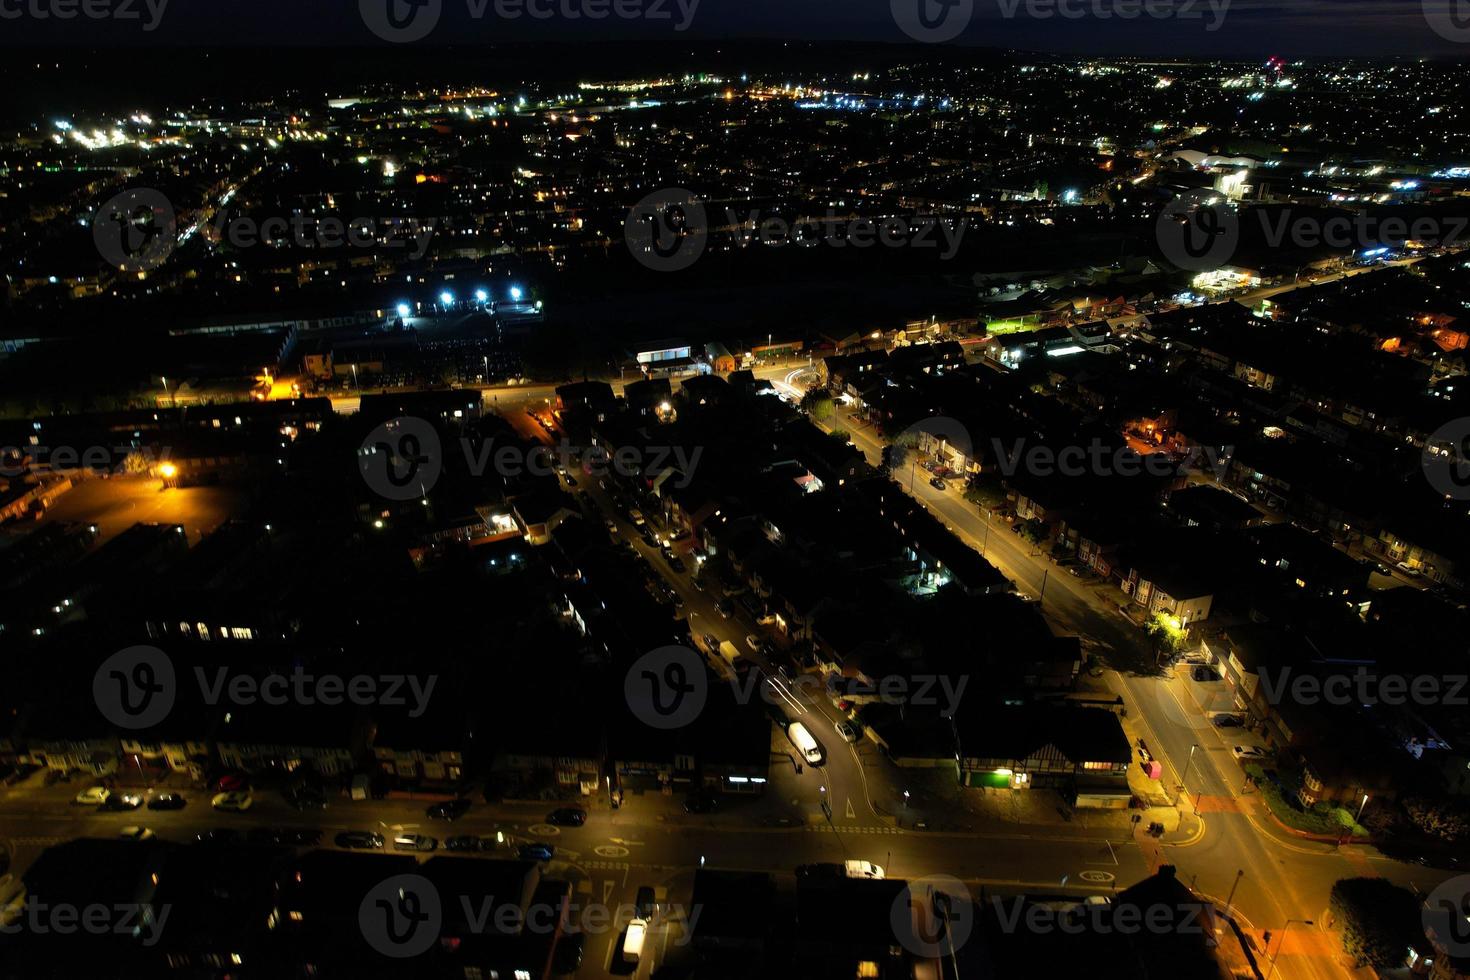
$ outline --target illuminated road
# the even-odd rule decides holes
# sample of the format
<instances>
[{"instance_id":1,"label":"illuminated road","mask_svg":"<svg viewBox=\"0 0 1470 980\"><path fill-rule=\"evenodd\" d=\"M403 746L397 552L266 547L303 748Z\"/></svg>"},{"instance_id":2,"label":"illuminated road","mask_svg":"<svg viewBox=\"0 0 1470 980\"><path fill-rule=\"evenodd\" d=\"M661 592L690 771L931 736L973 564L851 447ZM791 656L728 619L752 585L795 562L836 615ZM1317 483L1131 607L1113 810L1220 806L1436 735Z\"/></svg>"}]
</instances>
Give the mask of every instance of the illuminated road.
<instances>
[{"instance_id":1,"label":"illuminated road","mask_svg":"<svg viewBox=\"0 0 1470 980\"><path fill-rule=\"evenodd\" d=\"M1243 928L1272 931L1274 944L1288 918L1321 921L1332 884L1341 878L1374 874L1427 891L1453 874L1393 860L1367 845L1337 846L1298 839L1275 824L1257 794L1245 794L1245 777L1226 739L1245 740L1215 727L1184 690L1191 680L1140 676L1110 671L1105 676L1143 730L1153 755L1165 765L1164 784L1172 788L1186 782L1190 807L1195 793L1203 793L1204 837L1191 845L1143 844L1158 856L1150 860L1175 864L1200 891L1223 904L1231 894ZM942 492L929 485L927 472L917 467L901 467L893 478L1028 595L1043 596L1042 610L1055 632L1080 635L1091 648L1103 654L1131 649L1134 660L1149 657L1142 635L1097 588L1057 567L1001 522L989 520L954 487ZM1352 973L1335 961L1326 934L1296 926L1278 963L1277 974L1293 980L1337 980ZM840 424L873 466L880 466L883 441L873 429L843 417ZM802 392L793 385L797 372L791 371L776 384L795 401Z\"/></svg>"}]
</instances>

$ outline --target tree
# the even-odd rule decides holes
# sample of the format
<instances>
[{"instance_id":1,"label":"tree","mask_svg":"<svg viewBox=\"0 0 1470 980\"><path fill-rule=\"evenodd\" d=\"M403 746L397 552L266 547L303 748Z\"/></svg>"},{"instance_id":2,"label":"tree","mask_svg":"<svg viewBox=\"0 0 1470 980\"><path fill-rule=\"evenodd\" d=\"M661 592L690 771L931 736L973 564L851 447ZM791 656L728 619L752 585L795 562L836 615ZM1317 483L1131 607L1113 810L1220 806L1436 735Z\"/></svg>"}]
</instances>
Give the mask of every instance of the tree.
<instances>
[{"instance_id":1,"label":"tree","mask_svg":"<svg viewBox=\"0 0 1470 980\"><path fill-rule=\"evenodd\" d=\"M1381 878L1353 878L1336 881L1331 891L1329 909L1340 928L1344 951L1354 958L1355 967L1372 966L1383 971L1402 966L1409 946L1422 944L1423 932L1418 903L1412 893Z\"/></svg>"},{"instance_id":2,"label":"tree","mask_svg":"<svg viewBox=\"0 0 1470 980\"><path fill-rule=\"evenodd\" d=\"M823 389L815 388L805 393L801 399L800 406L815 421L821 422L831 418L835 410L835 404L830 393Z\"/></svg>"},{"instance_id":3,"label":"tree","mask_svg":"<svg viewBox=\"0 0 1470 980\"><path fill-rule=\"evenodd\" d=\"M1404 809L1416 828L1427 835L1452 843L1470 836L1470 811L1462 805L1442 799L1408 798L1403 801Z\"/></svg>"},{"instance_id":4,"label":"tree","mask_svg":"<svg viewBox=\"0 0 1470 980\"><path fill-rule=\"evenodd\" d=\"M993 509L1006 501L1006 493L1002 480L991 474L978 473L972 475L967 482L964 494L965 499L981 507Z\"/></svg>"},{"instance_id":5,"label":"tree","mask_svg":"<svg viewBox=\"0 0 1470 980\"><path fill-rule=\"evenodd\" d=\"M1172 657L1183 647L1187 634L1175 621L1161 613L1156 613L1145 626L1145 633L1153 643L1156 654L1167 654Z\"/></svg>"},{"instance_id":6,"label":"tree","mask_svg":"<svg viewBox=\"0 0 1470 980\"><path fill-rule=\"evenodd\" d=\"M885 472L891 474L902 469L907 463L910 450L906 445L896 442L883 447L881 466Z\"/></svg>"}]
</instances>

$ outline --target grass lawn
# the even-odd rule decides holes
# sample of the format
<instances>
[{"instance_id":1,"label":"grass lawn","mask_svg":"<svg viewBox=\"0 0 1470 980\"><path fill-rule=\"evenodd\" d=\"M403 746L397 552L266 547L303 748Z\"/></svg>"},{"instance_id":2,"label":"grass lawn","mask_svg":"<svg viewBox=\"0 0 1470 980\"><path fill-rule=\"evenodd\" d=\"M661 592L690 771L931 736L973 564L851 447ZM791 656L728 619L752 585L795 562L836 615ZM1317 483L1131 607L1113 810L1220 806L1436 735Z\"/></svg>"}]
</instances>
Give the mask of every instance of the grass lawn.
<instances>
[{"instance_id":1,"label":"grass lawn","mask_svg":"<svg viewBox=\"0 0 1470 980\"><path fill-rule=\"evenodd\" d=\"M1287 826L1304 832L1325 835L1349 835L1355 837L1368 837L1368 831L1354 820L1353 814L1344 808L1331 803L1319 803L1308 809L1303 809L1295 800L1300 777L1298 772L1282 769L1278 770L1275 781L1266 777L1261 766L1253 764L1246 767L1247 773L1255 780L1272 812Z\"/></svg>"}]
</instances>

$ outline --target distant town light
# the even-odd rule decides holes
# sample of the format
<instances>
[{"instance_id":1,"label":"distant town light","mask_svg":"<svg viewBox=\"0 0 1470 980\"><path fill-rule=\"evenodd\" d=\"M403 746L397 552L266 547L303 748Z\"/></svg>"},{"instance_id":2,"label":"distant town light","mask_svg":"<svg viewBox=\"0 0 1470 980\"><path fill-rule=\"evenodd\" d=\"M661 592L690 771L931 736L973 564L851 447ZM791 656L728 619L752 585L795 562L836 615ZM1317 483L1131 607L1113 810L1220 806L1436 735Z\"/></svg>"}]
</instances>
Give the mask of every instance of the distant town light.
<instances>
[{"instance_id":1,"label":"distant town light","mask_svg":"<svg viewBox=\"0 0 1470 980\"><path fill-rule=\"evenodd\" d=\"M446 290L439 295L440 303L447 306L451 304L455 301L452 292Z\"/></svg>"},{"instance_id":2,"label":"distant town light","mask_svg":"<svg viewBox=\"0 0 1470 980\"><path fill-rule=\"evenodd\" d=\"M397 313L400 318L407 318L411 313L411 306L407 303L398 303L396 309Z\"/></svg>"},{"instance_id":3,"label":"distant town light","mask_svg":"<svg viewBox=\"0 0 1470 980\"><path fill-rule=\"evenodd\" d=\"M518 302L522 299L523 293L520 287L516 286L511 286L509 293L513 302Z\"/></svg>"},{"instance_id":4,"label":"distant town light","mask_svg":"<svg viewBox=\"0 0 1470 980\"><path fill-rule=\"evenodd\" d=\"M475 291L475 298L477 302L484 303L488 300L488 293L485 289L480 289Z\"/></svg>"}]
</instances>

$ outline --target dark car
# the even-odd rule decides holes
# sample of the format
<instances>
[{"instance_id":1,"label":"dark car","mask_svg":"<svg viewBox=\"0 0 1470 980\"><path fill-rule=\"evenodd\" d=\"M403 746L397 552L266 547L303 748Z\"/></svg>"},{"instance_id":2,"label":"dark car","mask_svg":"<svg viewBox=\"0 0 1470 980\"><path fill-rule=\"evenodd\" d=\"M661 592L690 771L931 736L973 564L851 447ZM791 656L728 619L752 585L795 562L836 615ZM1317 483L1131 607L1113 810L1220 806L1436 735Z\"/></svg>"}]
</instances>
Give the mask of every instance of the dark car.
<instances>
[{"instance_id":1,"label":"dark car","mask_svg":"<svg viewBox=\"0 0 1470 980\"><path fill-rule=\"evenodd\" d=\"M381 849L384 845L384 839L382 835L373 832L355 831L346 831L337 834L334 839L336 846L347 849Z\"/></svg>"},{"instance_id":2,"label":"dark car","mask_svg":"<svg viewBox=\"0 0 1470 980\"><path fill-rule=\"evenodd\" d=\"M796 876L800 879L845 879L845 870L842 865L834 863L815 863L798 866L795 870Z\"/></svg>"},{"instance_id":3,"label":"dark car","mask_svg":"<svg viewBox=\"0 0 1470 980\"><path fill-rule=\"evenodd\" d=\"M550 861L554 855L554 846L545 843L538 842L521 845L517 852L519 858L523 860Z\"/></svg>"},{"instance_id":4,"label":"dark car","mask_svg":"<svg viewBox=\"0 0 1470 980\"><path fill-rule=\"evenodd\" d=\"M444 849L448 851L480 851L480 838L474 835L460 835L445 839L443 843Z\"/></svg>"},{"instance_id":5,"label":"dark car","mask_svg":"<svg viewBox=\"0 0 1470 980\"><path fill-rule=\"evenodd\" d=\"M680 558L675 556L668 558L668 564L673 571L677 573L685 573L687 569L686 563Z\"/></svg>"},{"instance_id":6,"label":"dark car","mask_svg":"<svg viewBox=\"0 0 1470 980\"><path fill-rule=\"evenodd\" d=\"M1201 666L1197 666L1193 668L1191 675L1194 681L1203 682L1208 682L1217 681L1221 679L1220 675L1215 671L1207 667Z\"/></svg>"},{"instance_id":7,"label":"dark car","mask_svg":"<svg viewBox=\"0 0 1470 980\"><path fill-rule=\"evenodd\" d=\"M558 975L570 975L576 973L582 963L584 955L586 934L581 932L564 933L558 938L552 960L552 973Z\"/></svg>"},{"instance_id":8,"label":"dark car","mask_svg":"<svg viewBox=\"0 0 1470 980\"><path fill-rule=\"evenodd\" d=\"M183 809L187 804L187 800L182 795L173 793L165 793L150 799L147 803L147 808L151 810L159 810L166 811Z\"/></svg>"},{"instance_id":9,"label":"dark car","mask_svg":"<svg viewBox=\"0 0 1470 980\"><path fill-rule=\"evenodd\" d=\"M143 799L135 794L119 793L115 792L99 805L98 811L117 812L135 810L143 805Z\"/></svg>"},{"instance_id":10,"label":"dark car","mask_svg":"<svg viewBox=\"0 0 1470 980\"><path fill-rule=\"evenodd\" d=\"M734 612L734 607L732 602L728 599L723 599L716 604L716 611L724 618L730 618Z\"/></svg>"},{"instance_id":11,"label":"dark car","mask_svg":"<svg viewBox=\"0 0 1470 980\"><path fill-rule=\"evenodd\" d=\"M298 810L318 810L327 808L327 796L319 790L309 787L298 787L287 791L283 795L289 805Z\"/></svg>"},{"instance_id":12,"label":"dark car","mask_svg":"<svg viewBox=\"0 0 1470 980\"><path fill-rule=\"evenodd\" d=\"M1221 714L1213 717L1213 724L1217 727L1224 728L1243 727L1243 720L1237 716Z\"/></svg>"},{"instance_id":13,"label":"dark car","mask_svg":"<svg viewBox=\"0 0 1470 980\"><path fill-rule=\"evenodd\" d=\"M240 840L240 834L237 830L230 828L216 828L197 833L195 840L202 844L234 844Z\"/></svg>"},{"instance_id":14,"label":"dark car","mask_svg":"<svg viewBox=\"0 0 1470 980\"><path fill-rule=\"evenodd\" d=\"M943 491L947 489L946 483L938 477L932 477L929 482L932 487L937 490Z\"/></svg>"},{"instance_id":15,"label":"dark car","mask_svg":"<svg viewBox=\"0 0 1470 980\"><path fill-rule=\"evenodd\" d=\"M701 814L708 813L716 808L718 801L715 794L707 790L700 790L687 795L683 806L685 811L692 814Z\"/></svg>"},{"instance_id":16,"label":"dark car","mask_svg":"<svg viewBox=\"0 0 1470 980\"><path fill-rule=\"evenodd\" d=\"M464 815L471 808L471 801L465 798L456 798L451 800L436 803L428 807L426 812L430 818L448 821L453 821Z\"/></svg>"},{"instance_id":17,"label":"dark car","mask_svg":"<svg viewBox=\"0 0 1470 980\"><path fill-rule=\"evenodd\" d=\"M579 808L567 807L554 810L547 816L547 823L557 826L581 827L586 823L587 812Z\"/></svg>"},{"instance_id":18,"label":"dark car","mask_svg":"<svg viewBox=\"0 0 1470 980\"><path fill-rule=\"evenodd\" d=\"M655 890L649 886L642 886L637 891L634 903L635 909L635 916L651 922L655 917L657 906L655 900Z\"/></svg>"},{"instance_id":19,"label":"dark car","mask_svg":"<svg viewBox=\"0 0 1470 980\"><path fill-rule=\"evenodd\" d=\"M218 792L227 792L242 791L249 788L248 779L243 773L228 773L217 777L214 788Z\"/></svg>"}]
</instances>

